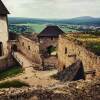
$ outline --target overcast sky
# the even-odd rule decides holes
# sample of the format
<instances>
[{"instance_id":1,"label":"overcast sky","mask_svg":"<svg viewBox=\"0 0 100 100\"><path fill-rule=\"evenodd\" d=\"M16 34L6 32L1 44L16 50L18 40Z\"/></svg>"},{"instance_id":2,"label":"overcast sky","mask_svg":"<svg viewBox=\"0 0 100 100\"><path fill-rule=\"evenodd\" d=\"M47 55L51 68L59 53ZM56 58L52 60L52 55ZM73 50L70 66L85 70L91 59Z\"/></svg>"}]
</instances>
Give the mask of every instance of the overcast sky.
<instances>
[{"instance_id":1,"label":"overcast sky","mask_svg":"<svg viewBox=\"0 0 100 100\"><path fill-rule=\"evenodd\" d=\"M10 12L11 13L10 16L22 17L39 18L60 18L58 19L65 18L71 18L81 16L87 16L100 17L100 0L2 0Z\"/></svg>"}]
</instances>

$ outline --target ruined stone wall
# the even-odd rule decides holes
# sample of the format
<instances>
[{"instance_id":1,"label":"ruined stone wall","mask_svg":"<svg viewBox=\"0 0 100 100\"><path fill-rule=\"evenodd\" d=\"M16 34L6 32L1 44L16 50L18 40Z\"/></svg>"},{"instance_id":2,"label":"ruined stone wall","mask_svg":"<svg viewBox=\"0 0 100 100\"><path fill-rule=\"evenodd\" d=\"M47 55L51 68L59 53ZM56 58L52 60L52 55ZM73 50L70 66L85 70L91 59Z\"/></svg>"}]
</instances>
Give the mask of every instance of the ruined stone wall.
<instances>
[{"instance_id":1,"label":"ruined stone wall","mask_svg":"<svg viewBox=\"0 0 100 100\"><path fill-rule=\"evenodd\" d=\"M0 57L0 71L2 71L14 66L15 64L16 66L16 63L13 58L9 55L10 56L4 56Z\"/></svg>"},{"instance_id":2,"label":"ruined stone wall","mask_svg":"<svg viewBox=\"0 0 100 100\"><path fill-rule=\"evenodd\" d=\"M92 79L94 80L87 81L83 81L83 80L71 82L67 82L63 84L58 84L44 88L40 87L30 87L14 88L0 89L0 100L100 100L100 79Z\"/></svg>"},{"instance_id":3,"label":"ruined stone wall","mask_svg":"<svg viewBox=\"0 0 100 100\"><path fill-rule=\"evenodd\" d=\"M18 46L18 50L23 53L26 57L33 61L34 63L41 64L41 59L39 51L39 43L38 43L23 36L19 36L18 40L18 44L17 44Z\"/></svg>"},{"instance_id":4,"label":"ruined stone wall","mask_svg":"<svg viewBox=\"0 0 100 100\"><path fill-rule=\"evenodd\" d=\"M58 45L58 38L54 38L46 37L42 37L39 39L40 43L40 51L46 51L46 48L50 46L52 46L57 47Z\"/></svg>"},{"instance_id":5,"label":"ruined stone wall","mask_svg":"<svg viewBox=\"0 0 100 100\"><path fill-rule=\"evenodd\" d=\"M3 55L7 55L8 53L7 45L8 37L8 29L7 20L7 16L0 16L0 42L2 42L3 46L2 51L3 49Z\"/></svg>"},{"instance_id":6,"label":"ruined stone wall","mask_svg":"<svg viewBox=\"0 0 100 100\"><path fill-rule=\"evenodd\" d=\"M2 45L1 49L2 55L0 58L0 71L8 69L8 68L13 66L15 63L13 59L9 53L9 49L8 46L9 48L8 41L8 25L7 16L1 15L0 16L0 41L2 44Z\"/></svg>"},{"instance_id":7,"label":"ruined stone wall","mask_svg":"<svg viewBox=\"0 0 100 100\"><path fill-rule=\"evenodd\" d=\"M80 59L82 61L85 71L88 70L90 70L97 69L95 70L99 72L100 71L99 67L100 69L100 57L97 56L93 53L89 51L84 47L81 45L80 45L75 41L73 41L67 37L61 36L59 38L58 52L58 56L59 68L61 70L65 67L67 67L72 64L77 60Z\"/></svg>"}]
</instances>

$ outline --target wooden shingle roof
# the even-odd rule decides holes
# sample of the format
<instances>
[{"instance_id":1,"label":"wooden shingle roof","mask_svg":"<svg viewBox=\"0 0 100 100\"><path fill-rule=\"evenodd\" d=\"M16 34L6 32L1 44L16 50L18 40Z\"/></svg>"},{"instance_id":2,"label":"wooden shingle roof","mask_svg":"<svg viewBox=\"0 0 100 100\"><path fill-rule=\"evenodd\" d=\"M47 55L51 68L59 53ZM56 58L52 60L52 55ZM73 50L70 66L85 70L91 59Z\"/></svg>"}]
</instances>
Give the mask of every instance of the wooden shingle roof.
<instances>
[{"instance_id":1,"label":"wooden shingle roof","mask_svg":"<svg viewBox=\"0 0 100 100\"><path fill-rule=\"evenodd\" d=\"M9 14L9 12L1 0L0 1L0 15L5 15Z\"/></svg>"},{"instance_id":2,"label":"wooden shingle roof","mask_svg":"<svg viewBox=\"0 0 100 100\"><path fill-rule=\"evenodd\" d=\"M38 36L39 37L58 37L59 35L65 33L57 26L48 26L41 32L40 33Z\"/></svg>"}]
</instances>

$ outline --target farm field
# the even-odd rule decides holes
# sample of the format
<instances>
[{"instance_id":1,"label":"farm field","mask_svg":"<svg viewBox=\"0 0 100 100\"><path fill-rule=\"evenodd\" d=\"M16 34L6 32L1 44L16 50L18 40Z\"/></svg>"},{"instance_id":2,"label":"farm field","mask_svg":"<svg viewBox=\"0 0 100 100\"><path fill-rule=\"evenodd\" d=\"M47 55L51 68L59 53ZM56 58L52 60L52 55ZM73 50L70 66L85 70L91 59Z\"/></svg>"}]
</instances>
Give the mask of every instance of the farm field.
<instances>
[{"instance_id":1,"label":"farm field","mask_svg":"<svg viewBox=\"0 0 100 100\"><path fill-rule=\"evenodd\" d=\"M48 25L44 24L32 24L29 23L25 24L10 24L9 27L9 31L11 31L17 33L33 33L31 32L39 33ZM58 25L65 33L70 32L77 32L77 30L69 28L69 26L68 28L66 24L63 28L62 25Z\"/></svg>"}]
</instances>

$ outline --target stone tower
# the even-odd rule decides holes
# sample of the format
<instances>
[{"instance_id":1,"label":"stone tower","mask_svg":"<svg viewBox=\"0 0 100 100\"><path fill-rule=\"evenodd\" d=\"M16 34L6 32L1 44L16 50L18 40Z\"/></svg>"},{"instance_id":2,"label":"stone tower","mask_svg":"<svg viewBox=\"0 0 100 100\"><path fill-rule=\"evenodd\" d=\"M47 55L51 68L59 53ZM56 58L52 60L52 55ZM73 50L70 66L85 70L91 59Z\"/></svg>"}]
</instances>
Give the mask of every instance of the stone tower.
<instances>
[{"instance_id":1,"label":"stone tower","mask_svg":"<svg viewBox=\"0 0 100 100\"><path fill-rule=\"evenodd\" d=\"M7 14L9 14L9 12L1 0L0 1L0 56L8 55L7 43L8 39L8 23Z\"/></svg>"}]
</instances>

